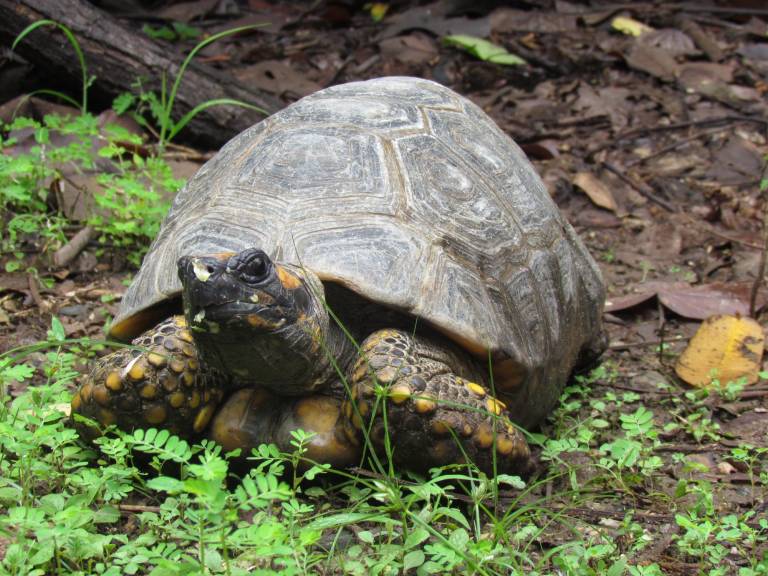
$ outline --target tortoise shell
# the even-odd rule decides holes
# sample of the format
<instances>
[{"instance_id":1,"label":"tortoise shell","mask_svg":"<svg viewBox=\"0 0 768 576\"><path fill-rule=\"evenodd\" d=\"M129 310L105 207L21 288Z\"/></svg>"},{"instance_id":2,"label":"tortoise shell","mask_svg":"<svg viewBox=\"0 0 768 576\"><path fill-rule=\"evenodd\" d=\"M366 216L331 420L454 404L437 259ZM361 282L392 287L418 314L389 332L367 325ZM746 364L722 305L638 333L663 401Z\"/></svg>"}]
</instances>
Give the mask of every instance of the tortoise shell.
<instances>
[{"instance_id":1,"label":"tortoise shell","mask_svg":"<svg viewBox=\"0 0 768 576\"><path fill-rule=\"evenodd\" d=\"M125 297L110 334L118 338L131 338L166 314L163 305L179 297L176 262L179 257L259 247L277 261L297 264L313 270L323 281L337 283L374 302L419 317L492 366L495 387L521 425L535 424L551 407L580 355L600 342L604 290L598 268L571 226L561 215L542 182L520 148L476 105L437 83L416 78L390 77L335 86L312 94L236 136L181 190Z\"/></svg>"}]
</instances>

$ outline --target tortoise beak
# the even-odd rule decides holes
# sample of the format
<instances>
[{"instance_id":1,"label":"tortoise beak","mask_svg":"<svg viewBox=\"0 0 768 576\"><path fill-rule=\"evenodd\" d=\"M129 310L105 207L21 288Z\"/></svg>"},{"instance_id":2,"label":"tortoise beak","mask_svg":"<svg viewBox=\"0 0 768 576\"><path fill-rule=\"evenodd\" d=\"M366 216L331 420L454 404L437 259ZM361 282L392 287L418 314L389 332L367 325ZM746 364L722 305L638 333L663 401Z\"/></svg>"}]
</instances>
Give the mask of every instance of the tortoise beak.
<instances>
[{"instance_id":1,"label":"tortoise beak","mask_svg":"<svg viewBox=\"0 0 768 576\"><path fill-rule=\"evenodd\" d=\"M227 258L217 255L212 256L182 256L177 263L178 275L183 287L183 297L186 307L194 314L203 309L237 300L241 290L236 280L227 273Z\"/></svg>"}]
</instances>

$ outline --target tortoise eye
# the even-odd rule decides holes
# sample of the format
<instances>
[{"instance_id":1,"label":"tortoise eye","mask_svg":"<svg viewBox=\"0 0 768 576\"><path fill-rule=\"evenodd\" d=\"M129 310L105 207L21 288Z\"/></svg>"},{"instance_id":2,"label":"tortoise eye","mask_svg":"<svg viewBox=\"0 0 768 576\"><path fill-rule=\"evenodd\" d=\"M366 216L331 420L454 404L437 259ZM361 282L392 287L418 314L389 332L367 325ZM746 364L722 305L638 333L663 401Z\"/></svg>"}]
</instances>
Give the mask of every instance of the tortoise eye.
<instances>
[{"instance_id":1,"label":"tortoise eye","mask_svg":"<svg viewBox=\"0 0 768 576\"><path fill-rule=\"evenodd\" d=\"M271 263L268 257L261 250L248 250L237 255L233 258L235 262L230 261L228 267L233 268L236 273L242 281L251 284L256 284L262 282L270 273Z\"/></svg>"},{"instance_id":2,"label":"tortoise eye","mask_svg":"<svg viewBox=\"0 0 768 576\"><path fill-rule=\"evenodd\" d=\"M241 276L246 282L257 282L263 279L268 274L268 266L264 259L256 257L247 263L244 270L242 271Z\"/></svg>"}]
</instances>

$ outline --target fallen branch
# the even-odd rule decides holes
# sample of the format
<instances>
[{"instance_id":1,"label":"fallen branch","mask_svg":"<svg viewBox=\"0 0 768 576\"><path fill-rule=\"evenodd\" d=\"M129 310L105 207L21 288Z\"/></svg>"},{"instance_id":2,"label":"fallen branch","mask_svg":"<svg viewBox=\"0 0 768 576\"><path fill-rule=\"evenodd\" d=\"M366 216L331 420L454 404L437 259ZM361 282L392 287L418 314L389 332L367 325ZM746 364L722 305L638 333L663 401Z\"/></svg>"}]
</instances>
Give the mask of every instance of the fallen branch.
<instances>
[{"instance_id":1,"label":"fallen branch","mask_svg":"<svg viewBox=\"0 0 768 576\"><path fill-rule=\"evenodd\" d=\"M177 76L184 55L166 44L161 44L130 28L109 14L82 0L0 0L0 44L10 46L18 34L32 23L47 19L55 21L67 27L77 39L83 52L88 74L97 78L91 89L96 100L110 101L119 94L132 91L137 79L141 79L143 90L159 93L163 79ZM277 99L253 87L247 86L199 61L193 61L186 70L175 99L173 116L178 119L202 103L219 99L238 100L260 107L271 113L282 106ZM55 77L80 78L82 74L77 58L59 28L43 25L17 46L16 51L45 74ZM194 117L184 129L185 138L205 147L218 148L235 135L262 119L264 115L256 111L232 105L210 106Z\"/></svg>"},{"instance_id":2,"label":"fallen branch","mask_svg":"<svg viewBox=\"0 0 768 576\"><path fill-rule=\"evenodd\" d=\"M760 286L764 279L768 249L768 202L765 197L765 190L760 186L760 191L763 198L763 242L757 274L750 294L750 317L755 318L757 297ZM768 163L765 163L762 173L762 180L768 181Z\"/></svg>"},{"instance_id":3,"label":"fallen branch","mask_svg":"<svg viewBox=\"0 0 768 576\"><path fill-rule=\"evenodd\" d=\"M86 226L79 231L70 241L55 252L53 258L53 262L56 267L64 267L77 257L80 252L84 249L93 237L95 230L90 226Z\"/></svg>"}]
</instances>

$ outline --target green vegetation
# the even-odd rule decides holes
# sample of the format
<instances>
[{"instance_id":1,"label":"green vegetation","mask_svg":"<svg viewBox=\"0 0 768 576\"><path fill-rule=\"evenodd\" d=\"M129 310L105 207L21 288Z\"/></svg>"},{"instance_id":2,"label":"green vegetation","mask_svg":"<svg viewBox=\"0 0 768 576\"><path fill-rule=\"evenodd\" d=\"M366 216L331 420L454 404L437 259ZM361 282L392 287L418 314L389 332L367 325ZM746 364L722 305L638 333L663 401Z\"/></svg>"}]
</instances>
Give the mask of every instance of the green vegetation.
<instances>
[{"instance_id":1,"label":"green vegetation","mask_svg":"<svg viewBox=\"0 0 768 576\"><path fill-rule=\"evenodd\" d=\"M653 548L667 529L674 562L700 575L768 575L768 519L752 509L768 495L768 447L745 444L728 447L719 457L744 471L746 506L728 506L723 486L707 477L707 467L688 453L676 452L671 442L720 443L726 434L713 419L712 402L737 400L744 383L718 383L714 391L682 391L660 379L649 394L626 388L632 379L608 362L567 387L546 435L535 435L543 467L527 482L515 477L487 478L470 468L442 468L426 478L395 476L386 464L375 474L332 470L325 466L297 467L310 437L297 430L291 453L281 453L273 446L262 446L251 455L248 470L210 441L192 445L161 430L140 430L130 434L113 430L93 444L82 442L65 414L82 364L89 361L98 345L88 340L67 340L62 324L54 316L46 341L0 354L0 573L13 575L76 574L151 574L158 576L201 574L466 574L655 576L668 572ZM160 155L143 153L144 141L118 127L99 128L96 118L86 112L88 78L83 60L82 114L71 118L48 116L40 122L21 117L5 128L0 143L0 239L7 272L25 267L24 250L29 242L46 253L62 244L71 222L49 202L51 184L70 174L93 174L95 211L90 221L104 240L127 252L135 264L157 230L171 195L180 185ZM168 93L121 96L115 108L132 112L148 126L156 126L161 150L192 117L172 123L170 114L183 67ZM26 131L33 136L22 149L20 140Z\"/></svg>"},{"instance_id":2,"label":"green vegetation","mask_svg":"<svg viewBox=\"0 0 768 576\"><path fill-rule=\"evenodd\" d=\"M157 232L173 195L184 182L174 178L169 165L159 156L142 157L138 152L129 151L130 147L139 148L142 143L141 138L116 125L99 128L98 119L89 113L74 117L46 116L41 123L28 118L19 118L6 128L11 137L0 137L0 219L0 250L13 255L5 264L6 271L15 271L23 265L23 250L25 242L37 242L44 252L51 252L65 242L65 230L71 225L61 207L51 208L51 190L72 175L89 175L93 193L94 209L89 221L101 235L102 241L127 250L132 262L138 264L150 240ZM21 143L16 135L30 132L32 136Z\"/></svg>"},{"instance_id":3,"label":"green vegetation","mask_svg":"<svg viewBox=\"0 0 768 576\"><path fill-rule=\"evenodd\" d=\"M77 372L74 365L88 355L88 341L66 341L61 324L55 319L45 343L0 355L0 491L0 540L7 543L1 567L8 574L383 574L501 574L648 575L665 573L658 564L638 561L656 539L630 502L651 498L679 530L671 539L684 562L697 564L700 574L766 575L768 557L757 554L768 542L768 520L754 512L720 514L717 486L699 476L697 463L681 454L662 459L664 429L636 392L593 394L591 389L619 378L613 367L605 364L567 389L553 420L553 438L540 438L547 471L527 484L512 477L489 479L468 468L435 469L430 477L402 479L392 475L358 475L321 466L296 467L309 439L301 430L296 433L293 453L281 453L273 446L262 446L251 455L247 470L213 443L190 444L162 430L139 430L131 434L114 430L91 445L80 441L65 412ZM732 450L733 459L748 468L756 501L768 488L768 474L762 470L768 450L744 445ZM620 510L619 500L631 505L626 512L586 525L580 512L586 509ZM671 465L679 465L685 474L668 493L655 483ZM9 389L28 386L12 400ZM689 414L701 408L693 401ZM548 487L557 497L545 497Z\"/></svg>"}]
</instances>

